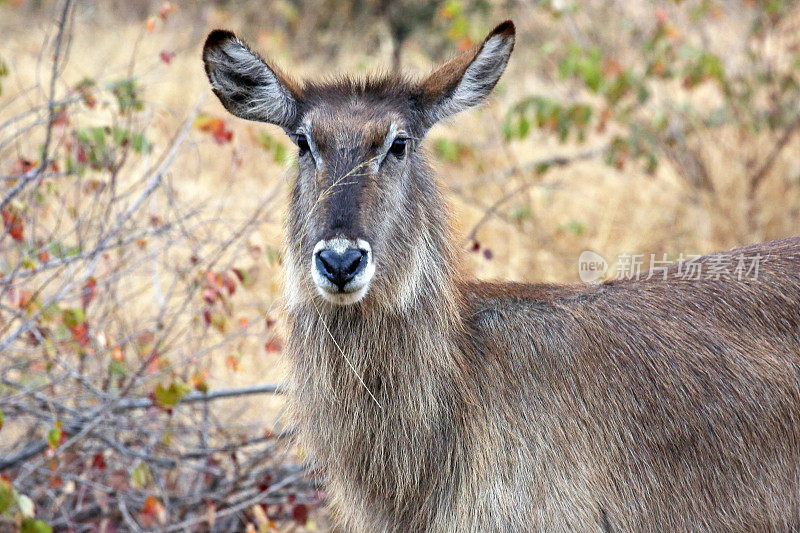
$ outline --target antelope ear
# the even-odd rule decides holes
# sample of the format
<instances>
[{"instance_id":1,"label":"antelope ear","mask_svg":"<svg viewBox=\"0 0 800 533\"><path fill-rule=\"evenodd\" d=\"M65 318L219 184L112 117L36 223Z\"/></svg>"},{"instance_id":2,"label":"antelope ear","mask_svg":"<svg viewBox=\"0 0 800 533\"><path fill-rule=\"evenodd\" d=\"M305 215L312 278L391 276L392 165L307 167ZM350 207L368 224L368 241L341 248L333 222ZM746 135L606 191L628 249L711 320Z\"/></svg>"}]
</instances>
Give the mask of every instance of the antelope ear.
<instances>
[{"instance_id":1,"label":"antelope ear","mask_svg":"<svg viewBox=\"0 0 800 533\"><path fill-rule=\"evenodd\" d=\"M433 72L421 82L420 88L428 127L440 120L482 103L494 87L504 71L515 43L515 26L511 20L506 20L490 32L481 45L452 59Z\"/></svg>"},{"instance_id":2,"label":"antelope ear","mask_svg":"<svg viewBox=\"0 0 800 533\"><path fill-rule=\"evenodd\" d=\"M214 92L226 109L233 114L244 119L272 123L287 129L294 126L297 115L299 88L276 68L270 65L231 32L223 30L214 30L208 36L203 49L203 57L206 72Z\"/></svg>"}]
</instances>

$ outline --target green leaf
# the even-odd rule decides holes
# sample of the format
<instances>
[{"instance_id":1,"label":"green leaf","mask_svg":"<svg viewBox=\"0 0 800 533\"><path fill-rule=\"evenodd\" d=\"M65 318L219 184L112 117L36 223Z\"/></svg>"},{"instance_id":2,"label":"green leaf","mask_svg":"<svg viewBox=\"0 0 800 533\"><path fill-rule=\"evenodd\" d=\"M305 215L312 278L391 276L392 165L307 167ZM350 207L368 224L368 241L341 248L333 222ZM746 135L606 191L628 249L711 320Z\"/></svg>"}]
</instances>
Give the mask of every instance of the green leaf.
<instances>
[{"instance_id":1,"label":"green leaf","mask_svg":"<svg viewBox=\"0 0 800 533\"><path fill-rule=\"evenodd\" d=\"M211 325L221 333L225 333L227 326L227 319L225 315L221 313L212 313L211 318Z\"/></svg>"},{"instance_id":2,"label":"green leaf","mask_svg":"<svg viewBox=\"0 0 800 533\"><path fill-rule=\"evenodd\" d=\"M785 0L771 0L766 3L765 9L768 14L772 15L776 15L780 13L785 7L787 3Z\"/></svg>"},{"instance_id":3,"label":"green leaf","mask_svg":"<svg viewBox=\"0 0 800 533\"><path fill-rule=\"evenodd\" d=\"M0 476L0 515L10 508L13 503L15 499L13 486L12 488L10 481Z\"/></svg>"},{"instance_id":4,"label":"green leaf","mask_svg":"<svg viewBox=\"0 0 800 533\"><path fill-rule=\"evenodd\" d=\"M93 88L96 84L95 80L91 78L85 77L78 82L75 86L75 90L85 90Z\"/></svg>"},{"instance_id":5,"label":"green leaf","mask_svg":"<svg viewBox=\"0 0 800 533\"><path fill-rule=\"evenodd\" d=\"M112 128L111 134L114 144L119 147L130 145L136 153L150 152L151 147L150 145L142 133L134 133L122 128Z\"/></svg>"},{"instance_id":6,"label":"green leaf","mask_svg":"<svg viewBox=\"0 0 800 533\"><path fill-rule=\"evenodd\" d=\"M725 75L723 66L719 56L704 50L687 46L681 48L681 55L687 59L687 63L683 70L683 86L690 89L702 83L707 80L715 80L721 84L725 84Z\"/></svg>"},{"instance_id":7,"label":"green leaf","mask_svg":"<svg viewBox=\"0 0 800 533\"><path fill-rule=\"evenodd\" d=\"M0 62L0 78L1 78L8 75L9 71L7 66L1 59ZM0 84L0 96L2 93L2 84Z\"/></svg>"},{"instance_id":8,"label":"green leaf","mask_svg":"<svg viewBox=\"0 0 800 533\"><path fill-rule=\"evenodd\" d=\"M152 479L152 474L146 463L140 462L133 470L131 474L131 480L135 488L142 489L151 483Z\"/></svg>"},{"instance_id":9,"label":"green leaf","mask_svg":"<svg viewBox=\"0 0 800 533\"><path fill-rule=\"evenodd\" d=\"M55 257L61 259L77 256L80 252L79 248L73 246L69 247L65 247L61 242L57 241L52 241L48 247L50 254Z\"/></svg>"},{"instance_id":10,"label":"green leaf","mask_svg":"<svg viewBox=\"0 0 800 533\"><path fill-rule=\"evenodd\" d=\"M526 138L530 130L530 123L526 117L523 115L521 115L519 121L517 133L520 138Z\"/></svg>"},{"instance_id":11,"label":"green leaf","mask_svg":"<svg viewBox=\"0 0 800 533\"><path fill-rule=\"evenodd\" d=\"M251 288L255 282L255 278L249 269L239 268L234 268L233 271L240 281L243 287L247 288Z\"/></svg>"},{"instance_id":12,"label":"green leaf","mask_svg":"<svg viewBox=\"0 0 800 533\"><path fill-rule=\"evenodd\" d=\"M78 308L70 308L62 311L62 319L64 323L68 328L72 329L85 322L86 318L84 313L82 309Z\"/></svg>"},{"instance_id":13,"label":"green leaf","mask_svg":"<svg viewBox=\"0 0 800 533\"><path fill-rule=\"evenodd\" d=\"M58 446L61 440L62 434L62 429L60 421L56 421L53 428L48 431L46 439L47 443L51 450L55 450Z\"/></svg>"},{"instance_id":14,"label":"green leaf","mask_svg":"<svg viewBox=\"0 0 800 533\"><path fill-rule=\"evenodd\" d=\"M159 405L164 408L170 408L175 406L180 400L190 389L188 385L174 380L168 387L164 387L160 384L156 385L154 393L155 398Z\"/></svg>"},{"instance_id":15,"label":"green leaf","mask_svg":"<svg viewBox=\"0 0 800 533\"><path fill-rule=\"evenodd\" d=\"M107 167L113 163L115 158L114 148L129 146L135 153L146 153L151 151L152 146L142 133L132 132L123 128L115 127L91 127L77 130L75 133L78 143L85 153L88 163L94 168L102 168ZM74 168L75 162L69 164Z\"/></svg>"},{"instance_id":16,"label":"green leaf","mask_svg":"<svg viewBox=\"0 0 800 533\"><path fill-rule=\"evenodd\" d=\"M467 146L462 142L458 140L453 140L445 138L441 138L434 141L433 149L435 154L438 159L448 162L456 162L460 160L462 156L466 154L469 150Z\"/></svg>"},{"instance_id":17,"label":"green leaf","mask_svg":"<svg viewBox=\"0 0 800 533\"><path fill-rule=\"evenodd\" d=\"M580 221L572 220L562 225L560 229L563 231L579 236L583 235L585 231L585 227Z\"/></svg>"},{"instance_id":18,"label":"green leaf","mask_svg":"<svg viewBox=\"0 0 800 533\"><path fill-rule=\"evenodd\" d=\"M539 96L531 96L520 101L511 108L505 118L503 128L506 139L510 140L515 138L524 139L529 133L531 127L557 133L562 142L566 140L571 132L575 132L580 140L584 135L584 131L589 125L593 112L589 105L578 103L563 103L555 99Z\"/></svg>"},{"instance_id":19,"label":"green leaf","mask_svg":"<svg viewBox=\"0 0 800 533\"><path fill-rule=\"evenodd\" d=\"M4 421L4 414L2 410L0 410L0 429L2 429Z\"/></svg>"},{"instance_id":20,"label":"green leaf","mask_svg":"<svg viewBox=\"0 0 800 533\"><path fill-rule=\"evenodd\" d=\"M125 376L127 373L127 369L125 363L121 361L116 360L112 360L109 365L109 374L113 376Z\"/></svg>"},{"instance_id":21,"label":"green leaf","mask_svg":"<svg viewBox=\"0 0 800 533\"><path fill-rule=\"evenodd\" d=\"M269 245L265 246L265 252L267 259L270 264L276 264L274 263L281 264L282 262L282 255L279 249Z\"/></svg>"},{"instance_id":22,"label":"green leaf","mask_svg":"<svg viewBox=\"0 0 800 533\"><path fill-rule=\"evenodd\" d=\"M520 206L511 211L510 218L516 222L520 223L528 219L533 215L533 209L529 206Z\"/></svg>"},{"instance_id":23,"label":"green leaf","mask_svg":"<svg viewBox=\"0 0 800 533\"><path fill-rule=\"evenodd\" d=\"M144 103L139 97L139 93L138 82L134 79L123 79L111 83L109 87L117 99L118 106L121 113L126 113L130 111L136 111L144 109Z\"/></svg>"},{"instance_id":24,"label":"green leaf","mask_svg":"<svg viewBox=\"0 0 800 533\"><path fill-rule=\"evenodd\" d=\"M288 164L291 158L285 144L265 132L259 133L258 142L265 151L273 153L273 159L276 163L283 164Z\"/></svg>"},{"instance_id":25,"label":"green leaf","mask_svg":"<svg viewBox=\"0 0 800 533\"><path fill-rule=\"evenodd\" d=\"M567 56L558 63L559 74L564 78L573 77L577 78L583 82L585 86L593 92L599 92L605 81L603 73L602 60L599 50L596 48L585 49L578 45L574 44L568 48Z\"/></svg>"},{"instance_id":26,"label":"green leaf","mask_svg":"<svg viewBox=\"0 0 800 533\"><path fill-rule=\"evenodd\" d=\"M630 90L632 85L632 76L629 71L622 71L617 77L612 84L609 85L605 92L606 99L612 106L617 104Z\"/></svg>"},{"instance_id":27,"label":"green leaf","mask_svg":"<svg viewBox=\"0 0 800 533\"><path fill-rule=\"evenodd\" d=\"M52 527L48 524L42 520L30 519L26 519L21 522L20 531L22 533L52 533Z\"/></svg>"}]
</instances>

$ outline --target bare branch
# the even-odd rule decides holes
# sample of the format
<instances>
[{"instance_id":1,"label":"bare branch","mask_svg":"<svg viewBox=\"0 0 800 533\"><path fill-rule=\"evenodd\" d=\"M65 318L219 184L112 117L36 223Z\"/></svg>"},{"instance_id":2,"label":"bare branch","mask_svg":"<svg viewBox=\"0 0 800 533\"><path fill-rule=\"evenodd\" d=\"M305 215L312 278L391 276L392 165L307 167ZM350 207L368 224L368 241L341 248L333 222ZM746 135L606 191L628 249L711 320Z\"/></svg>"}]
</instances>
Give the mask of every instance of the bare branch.
<instances>
[{"instance_id":1,"label":"bare branch","mask_svg":"<svg viewBox=\"0 0 800 533\"><path fill-rule=\"evenodd\" d=\"M0 202L0 210L4 209L8 203L29 183L39 178L47 167L49 162L49 151L52 138L53 123L55 118L55 88L58 75L58 68L61 55L62 42L67 24L68 15L72 4L72 0L64 0L62 9L58 24L58 30L55 43L50 81L48 105L48 119L40 165L24 175L20 181L5 194Z\"/></svg>"},{"instance_id":2,"label":"bare branch","mask_svg":"<svg viewBox=\"0 0 800 533\"><path fill-rule=\"evenodd\" d=\"M609 147L603 146L590 149L567 156L562 155L544 158L526 163L522 165L511 167L497 174L492 176L492 181L499 180L503 181L517 174L525 174L535 170L539 175L553 167L564 167L576 162L594 158L605 152ZM514 188L492 204L484 213L480 220L473 226L464 239L465 244L474 241L480 228L493 216L497 213L500 206L511 200L527 189L535 185L536 181L530 180Z\"/></svg>"}]
</instances>

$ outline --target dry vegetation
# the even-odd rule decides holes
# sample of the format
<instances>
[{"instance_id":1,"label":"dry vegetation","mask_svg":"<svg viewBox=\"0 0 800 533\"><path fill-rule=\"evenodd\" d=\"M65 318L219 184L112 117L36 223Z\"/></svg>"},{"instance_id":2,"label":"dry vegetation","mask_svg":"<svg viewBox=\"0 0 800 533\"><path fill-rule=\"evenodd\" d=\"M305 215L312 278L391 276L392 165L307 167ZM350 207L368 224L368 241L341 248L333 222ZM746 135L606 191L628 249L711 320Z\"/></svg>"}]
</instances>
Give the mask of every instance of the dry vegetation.
<instances>
[{"instance_id":1,"label":"dry vegetation","mask_svg":"<svg viewBox=\"0 0 800 533\"><path fill-rule=\"evenodd\" d=\"M54 526L74 530L203 529L324 530L327 524L313 476L303 474L302 451L292 448L279 394L265 393L283 381L281 294L281 218L295 149L277 128L228 118L209 90L198 53L205 33L215 27L231 28L298 77L372 72L385 68L400 49L403 67L415 75L479 37L500 19L514 18L520 32L515 55L490 104L431 131L427 145L454 209L453 223L463 241L469 268L477 277L577 282L576 259L582 250L595 250L612 262L620 253L667 254L670 258L796 234L800 215L800 159L797 155L799 14L794 2L727 1L547 2L368 2L348 4L323 0L248 2L60 2L1 1L0 98L0 397L0 529ZM205 397L206 392L229 391L233 398Z\"/></svg>"}]
</instances>

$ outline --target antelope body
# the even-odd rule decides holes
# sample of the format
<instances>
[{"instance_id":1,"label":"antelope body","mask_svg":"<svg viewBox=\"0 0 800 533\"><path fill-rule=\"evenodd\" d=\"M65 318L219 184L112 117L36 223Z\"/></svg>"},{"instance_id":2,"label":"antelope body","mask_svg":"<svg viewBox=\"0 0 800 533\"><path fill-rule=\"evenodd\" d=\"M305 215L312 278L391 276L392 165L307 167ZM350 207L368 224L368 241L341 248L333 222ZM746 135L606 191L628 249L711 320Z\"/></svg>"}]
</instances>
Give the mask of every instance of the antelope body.
<instances>
[{"instance_id":1,"label":"antelope body","mask_svg":"<svg viewBox=\"0 0 800 533\"><path fill-rule=\"evenodd\" d=\"M514 45L514 25L507 21L492 31L481 46L454 59L418 82L395 77L296 84L228 32L216 30L209 37L203 54L212 88L227 109L239 117L280 125L299 147L298 175L293 183L287 224L287 295L293 375L293 405L303 444L323 469L334 513L346 531L454 532L591 531L789 531L800 528L800 239L787 239L703 257L698 264L734 262L739 254L762 257L757 278L684 280L674 268L650 279L577 286L468 282L458 272L459 255L450 234L443 197L426 165L419 143L436 121L483 101L501 76Z\"/></svg>"}]
</instances>

